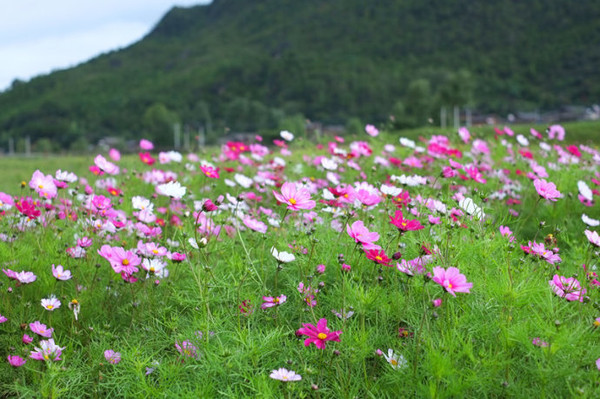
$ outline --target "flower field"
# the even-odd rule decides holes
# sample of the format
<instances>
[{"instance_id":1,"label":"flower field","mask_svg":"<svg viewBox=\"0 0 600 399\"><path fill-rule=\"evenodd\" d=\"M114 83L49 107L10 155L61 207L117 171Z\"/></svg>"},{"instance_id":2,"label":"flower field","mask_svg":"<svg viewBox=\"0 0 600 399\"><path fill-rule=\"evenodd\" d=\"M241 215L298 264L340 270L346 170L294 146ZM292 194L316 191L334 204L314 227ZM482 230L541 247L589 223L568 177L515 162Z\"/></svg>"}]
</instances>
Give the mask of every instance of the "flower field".
<instances>
[{"instance_id":1,"label":"flower field","mask_svg":"<svg viewBox=\"0 0 600 399\"><path fill-rule=\"evenodd\" d=\"M116 150L90 158L86 170L37 170L23 175L23 187L0 193L0 305L1 391L8 397L325 397L597 397L600 393L600 280L597 274L600 214L595 201L600 194L600 152L594 147L565 141L569 132L559 125L521 135L506 127L489 134L463 128L451 134L412 139L392 136L368 124L361 139L336 137L313 144L284 131L270 144L258 136L250 143L230 142L211 153L191 154L155 151L152 143L142 139L137 158L124 157Z\"/></svg>"}]
</instances>

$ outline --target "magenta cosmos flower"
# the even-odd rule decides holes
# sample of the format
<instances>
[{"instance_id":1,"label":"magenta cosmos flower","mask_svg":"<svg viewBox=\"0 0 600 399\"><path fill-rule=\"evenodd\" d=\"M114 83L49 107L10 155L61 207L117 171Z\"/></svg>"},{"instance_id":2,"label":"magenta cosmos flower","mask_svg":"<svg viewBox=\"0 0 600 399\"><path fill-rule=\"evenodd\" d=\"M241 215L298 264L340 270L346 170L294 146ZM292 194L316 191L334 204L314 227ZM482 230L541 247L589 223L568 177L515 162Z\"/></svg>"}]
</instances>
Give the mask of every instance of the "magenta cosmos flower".
<instances>
[{"instance_id":1,"label":"magenta cosmos flower","mask_svg":"<svg viewBox=\"0 0 600 399\"><path fill-rule=\"evenodd\" d=\"M23 366L26 362L26 360L25 360L19 356L16 355L12 356L10 354L7 358L10 365L14 367L19 367Z\"/></svg>"},{"instance_id":2,"label":"magenta cosmos flower","mask_svg":"<svg viewBox=\"0 0 600 399\"><path fill-rule=\"evenodd\" d=\"M371 232L365 227L363 222L359 220L360 221L356 221L351 225L347 225L347 232L349 236L356 240L355 242L363 244L363 248L368 250L375 249L379 249L382 248L377 245L373 243L378 240L380 236L377 232Z\"/></svg>"},{"instance_id":3,"label":"magenta cosmos flower","mask_svg":"<svg viewBox=\"0 0 600 399\"><path fill-rule=\"evenodd\" d=\"M397 227L399 231L404 231L402 232L408 231L419 230L424 228L418 220L414 219L415 220L404 219L402 211L396 209L395 215L390 217L390 223L396 227Z\"/></svg>"},{"instance_id":4,"label":"magenta cosmos flower","mask_svg":"<svg viewBox=\"0 0 600 399\"><path fill-rule=\"evenodd\" d=\"M281 187L281 194L275 191L273 193L277 201L288 205L286 209L293 210L307 210L312 209L316 206L316 202L310 199L310 192L305 188L298 188L295 183L286 182Z\"/></svg>"},{"instance_id":5,"label":"magenta cosmos flower","mask_svg":"<svg viewBox=\"0 0 600 399\"><path fill-rule=\"evenodd\" d=\"M449 267L447 270L441 267L433 267L433 281L439 284L448 292L452 295L456 297L455 292L459 292L470 293L470 289L473 284L467 281L466 277L460 273L459 269L455 267Z\"/></svg>"},{"instance_id":6,"label":"magenta cosmos flower","mask_svg":"<svg viewBox=\"0 0 600 399\"><path fill-rule=\"evenodd\" d=\"M579 281L573 277L569 278L563 277L565 276L554 275L552 280L549 280L549 284L552 288L553 292L557 295L564 298L569 301L576 301L583 302L584 296L586 292L585 288L582 289Z\"/></svg>"},{"instance_id":7,"label":"magenta cosmos flower","mask_svg":"<svg viewBox=\"0 0 600 399\"><path fill-rule=\"evenodd\" d=\"M308 346L313 342L317 348L321 349L325 349L325 341L333 341L340 342L339 335L343 332L339 331L335 331L331 332L329 328L327 328L327 320L324 318L322 318L318 321L317 326L307 323L303 324L303 327L298 330L296 334L303 335L307 335L308 337L304 342L304 346Z\"/></svg>"},{"instance_id":8,"label":"magenta cosmos flower","mask_svg":"<svg viewBox=\"0 0 600 399\"><path fill-rule=\"evenodd\" d=\"M547 199L551 201L556 201L559 197L560 199L561 193L556 189L556 185L543 179L534 179L534 186L538 194L543 198Z\"/></svg>"}]
</instances>

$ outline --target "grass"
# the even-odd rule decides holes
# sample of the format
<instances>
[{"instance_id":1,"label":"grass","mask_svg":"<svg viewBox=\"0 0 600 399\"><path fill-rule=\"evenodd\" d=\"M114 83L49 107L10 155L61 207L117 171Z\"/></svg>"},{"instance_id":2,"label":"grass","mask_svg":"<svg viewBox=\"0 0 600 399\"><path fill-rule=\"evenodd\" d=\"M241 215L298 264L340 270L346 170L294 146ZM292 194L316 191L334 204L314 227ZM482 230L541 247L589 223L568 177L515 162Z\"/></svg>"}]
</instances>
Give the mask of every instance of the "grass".
<instances>
[{"instance_id":1,"label":"grass","mask_svg":"<svg viewBox=\"0 0 600 399\"><path fill-rule=\"evenodd\" d=\"M272 191L281 189L259 180L247 188L225 184L239 173L281 182L303 180L316 201L322 198L326 172L311 161L315 156L328 154L306 142L291 145L285 168L271 162L277 153L254 163L206 158L221 167L219 179L207 179L199 170L198 161L148 166L133 157L122 160L120 175L96 177L85 171L93 160L63 158L39 165L46 174L56 169L72 170L86 177L97 195L110 195L101 187L115 183L123 194L110 198L115 214L93 211L83 195L63 189L31 226L19 228L23 220L14 206L0 218L0 232L15 242L0 242L0 256L4 269L34 271L37 280L23 285L2 276L0 313L9 320L0 325L1 356L18 355L26 359L40 340L27 325L37 320L54 329L53 339L63 349L60 362L30 360L20 369L1 361L0 390L8 397L408 397L596 397L600 392L600 372L594 363L600 356L599 330L593 320L600 315L600 294L585 272L593 270L598 255L583 233L582 213L599 219L598 206L586 207L577 199L577 180L586 181L592 188L597 165L585 151L579 164L561 164L555 151L544 155L536 144L530 146L538 163L544 166L563 197L554 202L539 199L530 180L514 170L530 171L529 161L519 155L507 160L510 150L487 137L492 156L475 156L488 183L439 176L446 158L432 159L422 168L380 166L373 161L392 134L372 141L374 154L354 159L366 176L346 164L336 171L343 183L366 181L378 188L394 174L431 176L427 185L402 188L413 198L403 216L420 221L426 228L401 234L388 220L398 207L389 195L375 206L345 204L333 215L324 203L317 203L311 223L302 211L289 211L275 202ZM451 295L424 275L411 276L368 260L343 227L358 220L380 235L378 242L389 256L399 251L406 261L419 257L423 244L435 252L426 269L457 267L473 285L470 293ZM169 276L156 277L139 270L136 283L126 283L97 252L104 245L134 250L141 239L187 255L185 262L168 261ZM154 169L171 170L188 190L180 202L155 193L155 186L144 181L144 174ZM421 202L428 198L440 200L449 208L460 208L454 198L459 189L485 211L485 220L432 212ZM131 198L136 195L152 199L161 234L151 237L138 232ZM341 331L340 342L327 341L325 350L305 345L296 332L305 323L315 324L324 317L332 331ZM578 279L587 291L584 302L569 301L554 294L548 282L557 274ZM222 231L206 230L203 217L197 225L193 202L216 198L229 193L219 211L206 215ZM561 262L555 266L520 249L530 241L545 242L548 248L560 247ZM25 166L20 160L3 158L17 182L30 180L32 165ZM271 371L283 367L303 375L300 382L285 383L268 378ZM72 258L66 250L84 235L94 241L84 257ZM242 212L268 224L265 235L244 227ZM376 350L403 355L407 364L396 371ZM51 264L60 264L73 273L71 281L57 281L51 274ZM295 261L280 265L269 252L272 247L295 254ZM94 221L118 220L129 220L119 231L105 231ZM262 310L263 296L288 296L281 306ZM298 291L299 282L315 289L316 307L307 306L306 295ZM48 312L39 302L53 294L61 300L61 308ZM121 353L121 362L111 365L102 354L109 348ZM176 350L185 340L194 345L197 356L189 356ZM411 149L397 146L392 156L405 159L414 153ZM38 194L11 185L3 190L19 196ZM67 304L74 298L82 305L77 321ZM498 233L502 224L514 231L515 243ZM206 237L207 245L194 250L188 239ZM428 214L441 217L441 224L429 225ZM60 211L72 211L78 218L59 218ZM245 196L250 190L263 198L257 202ZM22 344L23 333L34 337L33 344ZM343 310L355 313L346 319L334 316ZM454 139L452 144L466 153L468 148ZM506 198L518 199L521 203L507 206ZM512 170L509 176L494 172L506 168ZM442 299L441 307L433 307L432 299ZM322 275L316 269L320 263L327 267ZM534 337L548 345L534 346ZM269 224L269 218L279 221L280 227ZM331 228L335 219L342 231Z\"/></svg>"}]
</instances>

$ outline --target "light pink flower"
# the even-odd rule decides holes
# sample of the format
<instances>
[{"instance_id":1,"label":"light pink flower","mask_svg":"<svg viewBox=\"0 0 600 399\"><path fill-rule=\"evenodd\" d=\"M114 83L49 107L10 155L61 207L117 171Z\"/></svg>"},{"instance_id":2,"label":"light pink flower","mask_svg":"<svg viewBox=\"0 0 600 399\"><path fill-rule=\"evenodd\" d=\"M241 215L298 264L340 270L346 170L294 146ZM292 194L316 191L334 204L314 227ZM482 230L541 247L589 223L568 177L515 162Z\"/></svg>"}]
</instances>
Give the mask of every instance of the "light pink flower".
<instances>
[{"instance_id":1,"label":"light pink flower","mask_svg":"<svg viewBox=\"0 0 600 399\"><path fill-rule=\"evenodd\" d=\"M192 358L197 359L201 356L197 353L197 348L190 341L186 340L180 344L176 341L175 346L179 353L187 357L191 357Z\"/></svg>"},{"instance_id":2,"label":"light pink flower","mask_svg":"<svg viewBox=\"0 0 600 399\"><path fill-rule=\"evenodd\" d=\"M379 131L374 125L368 124L365 126L365 130L366 132L369 136L374 137L378 136L379 132Z\"/></svg>"},{"instance_id":3,"label":"light pink flower","mask_svg":"<svg viewBox=\"0 0 600 399\"><path fill-rule=\"evenodd\" d=\"M140 148L145 151L149 151L154 149L154 144L150 141L146 139L141 139L139 143Z\"/></svg>"},{"instance_id":4,"label":"light pink flower","mask_svg":"<svg viewBox=\"0 0 600 399\"><path fill-rule=\"evenodd\" d=\"M600 247L600 236L597 232L588 230L585 230L585 234L590 243L594 245L595 246Z\"/></svg>"},{"instance_id":5,"label":"light pink flower","mask_svg":"<svg viewBox=\"0 0 600 399\"><path fill-rule=\"evenodd\" d=\"M43 324L38 321L33 322L35 323L30 323L29 326L32 332L33 332L43 337L47 338L51 337L54 330L53 328L49 328L44 324ZM23 340L25 343L25 337L24 335Z\"/></svg>"},{"instance_id":6,"label":"light pink flower","mask_svg":"<svg viewBox=\"0 0 600 399\"><path fill-rule=\"evenodd\" d=\"M357 243L361 243L365 249L379 249L381 248L373 243L378 240L380 236L377 232L370 232L364 225L363 221L358 220L351 225L347 225L347 232L351 238L353 238Z\"/></svg>"},{"instance_id":7,"label":"light pink flower","mask_svg":"<svg viewBox=\"0 0 600 399\"><path fill-rule=\"evenodd\" d=\"M462 275L457 267L449 267L447 270L441 267L433 267L433 281L439 284L448 292L455 297L455 292L470 293L470 287L471 289L474 283L467 282L466 276Z\"/></svg>"},{"instance_id":8,"label":"light pink flower","mask_svg":"<svg viewBox=\"0 0 600 399\"><path fill-rule=\"evenodd\" d=\"M243 220L244 225L248 227L250 229L264 234L267 230L267 225L261 221L255 219L249 216L245 216Z\"/></svg>"},{"instance_id":9,"label":"light pink flower","mask_svg":"<svg viewBox=\"0 0 600 399\"><path fill-rule=\"evenodd\" d=\"M39 343L40 347L35 347L35 351L31 351L30 358L37 360L41 360L48 361L50 360L55 361L61 360L60 357L64 349L55 344L53 338L48 340L44 340Z\"/></svg>"},{"instance_id":10,"label":"light pink flower","mask_svg":"<svg viewBox=\"0 0 600 399\"><path fill-rule=\"evenodd\" d=\"M55 278L59 280L65 281L71 279L72 277L70 270L64 270L63 266L61 265L56 266L52 263L52 273Z\"/></svg>"},{"instance_id":11,"label":"light pink flower","mask_svg":"<svg viewBox=\"0 0 600 399\"><path fill-rule=\"evenodd\" d=\"M294 371L288 370L284 368L279 368L281 369L273 370L270 375L270 378L278 380L285 382L295 381L299 381L302 379L301 375L295 373Z\"/></svg>"},{"instance_id":12,"label":"light pink flower","mask_svg":"<svg viewBox=\"0 0 600 399\"><path fill-rule=\"evenodd\" d=\"M273 297L269 296L270 297L263 296L263 304L261 305L261 309L266 309L272 307L278 306L286 302L287 298L285 295L281 295L277 297Z\"/></svg>"},{"instance_id":13,"label":"light pink flower","mask_svg":"<svg viewBox=\"0 0 600 399\"><path fill-rule=\"evenodd\" d=\"M303 209L307 210L312 209L316 206L316 202L310 199L310 192L305 188L298 188L295 183L286 182L281 187L281 194L275 191L273 193L277 201L288 205L286 209L293 210L299 210Z\"/></svg>"},{"instance_id":14,"label":"light pink flower","mask_svg":"<svg viewBox=\"0 0 600 399\"><path fill-rule=\"evenodd\" d=\"M538 194L543 198L547 199L551 201L555 201L561 197L561 193L556 189L556 185L552 182L548 182L544 179L534 179L534 186Z\"/></svg>"},{"instance_id":15,"label":"light pink flower","mask_svg":"<svg viewBox=\"0 0 600 399\"><path fill-rule=\"evenodd\" d=\"M573 277L569 278L563 277L565 276L554 275L552 280L549 280L549 284L552 288L553 292L557 295L564 298L569 301L576 301L583 302L584 296L586 292L586 288L581 288L581 285L579 281Z\"/></svg>"},{"instance_id":16,"label":"light pink flower","mask_svg":"<svg viewBox=\"0 0 600 399\"><path fill-rule=\"evenodd\" d=\"M104 351L104 356L107 361L112 364L118 364L121 360L121 354L111 349Z\"/></svg>"},{"instance_id":17,"label":"light pink flower","mask_svg":"<svg viewBox=\"0 0 600 399\"><path fill-rule=\"evenodd\" d=\"M327 328L327 320L324 318L322 318L318 321L317 326L308 323L304 323L302 328L297 331L297 334L302 335L307 335L308 337L304 342L304 346L308 346L313 342L317 348L321 349L325 349L325 341L332 341L341 342L339 337L342 332L340 331L335 331L331 332L329 328Z\"/></svg>"}]
</instances>

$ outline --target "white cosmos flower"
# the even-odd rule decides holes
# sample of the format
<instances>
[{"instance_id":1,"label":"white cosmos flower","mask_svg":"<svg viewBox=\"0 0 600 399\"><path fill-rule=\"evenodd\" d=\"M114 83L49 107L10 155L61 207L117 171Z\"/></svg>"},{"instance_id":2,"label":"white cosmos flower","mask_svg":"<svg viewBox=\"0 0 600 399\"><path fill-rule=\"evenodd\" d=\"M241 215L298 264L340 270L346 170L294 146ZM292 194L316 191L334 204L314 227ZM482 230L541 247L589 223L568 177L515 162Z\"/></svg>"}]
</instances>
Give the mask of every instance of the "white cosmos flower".
<instances>
[{"instance_id":1,"label":"white cosmos flower","mask_svg":"<svg viewBox=\"0 0 600 399\"><path fill-rule=\"evenodd\" d=\"M400 144L406 147L413 148L416 146L414 141L403 137L399 139Z\"/></svg>"},{"instance_id":2,"label":"white cosmos flower","mask_svg":"<svg viewBox=\"0 0 600 399\"><path fill-rule=\"evenodd\" d=\"M380 191L384 194L389 195L394 197L398 195L403 191L402 188L399 188L394 186L382 184Z\"/></svg>"},{"instance_id":3,"label":"white cosmos flower","mask_svg":"<svg viewBox=\"0 0 600 399\"><path fill-rule=\"evenodd\" d=\"M321 165L324 169L332 171L337 169L338 166L334 159L333 160L329 158L322 158L321 161Z\"/></svg>"},{"instance_id":4,"label":"white cosmos flower","mask_svg":"<svg viewBox=\"0 0 600 399\"><path fill-rule=\"evenodd\" d=\"M384 356L386 360L394 370L401 369L407 366L408 364L407 360L406 360L402 354L395 354L393 350L392 349L388 349L388 353L386 355L384 352Z\"/></svg>"},{"instance_id":5,"label":"white cosmos flower","mask_svg":"<svg viewBox=\"0 0 600 399\"><path fill-rule=\"evenodd\" d=\"M252 185L253 181L252 179L244 175L238 173L234 175L234 179L238 184L244 188L248 188Z\"/></svg>"},{"instance_id":6,"label":"white cosmos flower","mask_svg":"<svg viewBox=\"0 0 600 399\"><path fill-rule=\"evenodd\" d=\"M593 201L593 192L585 182L580 180L577 184L579 191L579 192L585 199L589 201Z\"/></svg>"},{"instance_id":7,"label":"white cosmos flower","mask_svg":"<svg viewBox=\"0 0 600 399\"><path fill-rule=\"evenodd\" d=\"M280 252L274 247L271 248L271 253L279 262L283 263L287 263L291 262L295 260L295 256L293 254L286 252Z\"/></svg>"},{"instance_id":8,"label":"white cosmos flower","mask_svg":"<svg viewBox=\"0 0 600 399\"><path fill-rule=\"evenodd\" d=\"M178 182L176 181L171 181L165 184L161 184L156 187L156 192L159 194L171 197L171 198L180 199L185 195L187 189Z\"/></svg>"},{"instance_id":9,"label":"white cosmos flower","mask_svg":"<svg viewBox=\"0 0 600 399\"><path fill-rule=\"evenodd\" d=\"M485 215L481 208L477 205L474 202L471 198L465 197L460 200L459 203L460 208L464 210L466 213L475 217L480 220L484 219Z\"/></svg>"},{"instance_id":10,"label":"white cosmos flower","mask_svg":"<svg viewBox=\"0 0 600 399\"><path fill-rule=\"evenodd\" d=\"M290 132L285 130L280 132L280 136L285 140L288 141L288 142L293 140L294 139L294 135Z\"/></svg>"},{"instance_id":11,"label":"white cosmos flower","mask_svg":"<svg viewBox=\"0 0 600 399\"><path fill-rule=\"evenodd\" d=\"M529 143L528 139L523 136L524 135L519 134L516 138L520 145L521 144L523 146L528 146L529 144Z\"/></svg>"},{"instance_id":12,"label":"white cosmos flower","mask_svg":"<svg viewBox=\"0 0 600 399\"><path fill-rule=\"evenodd\" d=\"M582 214L581 218L583 222L589 226L594 227L599 226L600 224L600 220L593 219L589 217L585 214Z\"/></svg>"},{"instance_id":13,"label":"white cosmos flower","mask_svg":"<svg viewBox=\"0 0 600 399\"><path fill-rule=\"evenodd\" d=\"M544 142L540 142L539 145L541 149L548 152L551 151L552 147L548 144Z\"/></svg>"}]
</instances>

